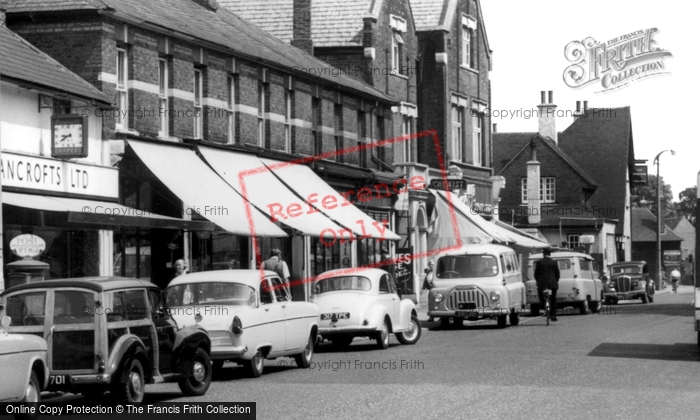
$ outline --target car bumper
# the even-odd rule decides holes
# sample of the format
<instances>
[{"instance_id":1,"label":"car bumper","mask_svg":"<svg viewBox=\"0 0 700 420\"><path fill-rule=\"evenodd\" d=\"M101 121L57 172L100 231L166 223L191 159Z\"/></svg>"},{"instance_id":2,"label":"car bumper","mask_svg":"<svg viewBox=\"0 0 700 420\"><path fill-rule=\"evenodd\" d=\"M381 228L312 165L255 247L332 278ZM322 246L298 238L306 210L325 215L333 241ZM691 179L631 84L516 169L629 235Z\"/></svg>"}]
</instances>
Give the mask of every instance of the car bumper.
<instances>
[{"instance_id":1,"label":"car bumper","mask_svg":"<svg viewBox=\"0 0 700 420\"><path fill-rule=\"evenodd\" d=\"M512 311L507 308L477 308L479 309L467 310L438 310L428 311L428 316L435 318L436 317L440 318L449 317L456 317L472 319L489 318L495 318L499 316L509 315Z\"/></svg>"},{"instance_id":2,"label":"car bumper","mask_svg":"<svg viewBox=\"0 0 700 420\"><path fill-rule=\"evenodd\" d=\"M211 350L210 356L211 360L226 360L230 359L239 358L243 356L249 349L245 346L213 346Z\"/></svg>"},{"instance_id":3,"label":"car bumper","mask_svg":"<svg viewBox=\"0 0 700 420\"><path fill-rule=\"evenodd\" d=\"M603 294L604 298L614 298L620 300L638 299L642 297L645 293L645 291L632 291L628 292L604 292Z\"/></svg>"},{"instance_id":4,"label":"car bumper","mask_svg":"<svg viewBox=\"0 0 700 420\"><path fill-rule=\"evenodd\" d=\"M347 326L345 327L331 327L319 328L319 335L326 337L336 335L353 335L358 336L369 335L377 332L378 331L377 327L371 326Z\"/></svg>"}]
</instances>

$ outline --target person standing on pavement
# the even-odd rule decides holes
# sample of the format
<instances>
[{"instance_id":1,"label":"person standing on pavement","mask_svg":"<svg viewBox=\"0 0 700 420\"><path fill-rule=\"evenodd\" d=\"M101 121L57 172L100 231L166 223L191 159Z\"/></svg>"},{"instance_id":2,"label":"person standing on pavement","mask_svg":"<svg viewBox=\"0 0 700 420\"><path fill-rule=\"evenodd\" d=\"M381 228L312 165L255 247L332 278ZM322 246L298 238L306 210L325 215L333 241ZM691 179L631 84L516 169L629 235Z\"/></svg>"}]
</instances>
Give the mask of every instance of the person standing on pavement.
<instances>
[{"instance_id":1,"label":"person standing on pavement","mask_svg":"<svg viewBox=\"0 0 700 420\"><path fill-rule=\"evenodd\" d=\"M428 266L425 270L425 275L422 290L424 292L427 292L433 287L434 271L434 262L431 260L428 261ZM430 317L428 321L433 322L435 318ZM426 294L426 303L428 297L427 293Z\"/></svg>"},{"instance_id":2,"label":"person standing on pavement","mask_svg":"<svg viewBox=\"0 0 700 420\"><path fill-rule=\"evenodd\" d=\"M544 305L544 289L551 289L550 301L551 315L550 317L552 321L557 321L556 312L556 297L558 286L558 282L560 278L560 273L558 263L551 259L551 250L545 249L543 252L543 258L536 263L534 274L538 289L538 293L541 305Z\"/></svg>"},{"instance_id":3,"label":"person standing on pavement","mask_svg":"<svg viewBox=\"0 0 700 420\"><path fill-rule=\"evenodd\" d=\"M286 263L282 258L282 254L280 249L274 248L271 252L269 259L263 261L263 269L275 272L279 275L281 280L287 291L291 296L289 280L290 274L288 267Z\"/></svg>"}]
</instances>

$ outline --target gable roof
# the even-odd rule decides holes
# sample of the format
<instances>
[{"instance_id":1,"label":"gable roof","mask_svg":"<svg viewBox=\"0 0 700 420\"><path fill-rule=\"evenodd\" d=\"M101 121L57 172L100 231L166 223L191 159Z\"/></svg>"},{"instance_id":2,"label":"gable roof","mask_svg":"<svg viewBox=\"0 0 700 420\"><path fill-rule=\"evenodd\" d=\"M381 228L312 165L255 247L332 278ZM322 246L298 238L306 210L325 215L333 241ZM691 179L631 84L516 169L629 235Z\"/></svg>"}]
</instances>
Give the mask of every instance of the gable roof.
<instances>
[{"instance_id":1,"label":"gable roof","mask_svg":"<svg viewBox=\"0 0 700 420\"><path fill-rule=\"evenodd\" d=\"M417 32L436 31L446 31L450 33L457 11L459 0L410 0L411 7L413 12L414 22ZM481 5L479 0L475 0L477 11L477 19L480 23L480 36L483 37L486 48L487 54L491 53L487 34L483 17Z\"/></svg>"},{"instance_id":2,"label":"gable roof","mask_svg":"<svg viewBox=\"0 0 700 420\"><path fill-rule=\"evenodd\" d=\"M568 156L551 140L543 137L537 133L493 133L494 155L494 172L500 175L505 169L509 167L514 160L523 153L529 153L530 141L534 139L538 145L543 145L552 151L570 166L574 172L593 188L597 187L597 183Z\"/></svg>"},{"instance_id":3,"label":"gable roof","mask_svg":"<svg viewBox=\"0 0 700 420\"><path fill-rule=\"evenodd\" d=\"M65 93L75 98L91 101L96 101L104 105L111 105L111 99L95 87L50 57L0 23L0 74L2 79L32 85L44 91Z\"/></svg>"},{"instance_id":4,"label":"gable roof","mask_svg":"<svg viewBox=\"0 0 700 420\"><path fill-rule=\"evenodd\" d=\"M6 7L8 14L27 13L53 13L57 11L90 10L110 15L116 19L146 27L154 31L185 38L196 38L195 42L224 52L243 57L270 67L275 68L313 80L320 80L333 86L339 86L391 103L397 102L379 90L334 68L328 64L299 49L285 43L251 23L222 7L213 11L190 0L59 0L55 1L39 0L8 0ZM316 76L298 69L316 69Z\"/></svg>"},{"instance_id":5,"label":"gable roof","mask_svg":"<svg viewBox=\"0 0 700 420\"><path fill-rule=\"evenodd\" d=\"M657 217L647 208L632 207L631 211L632 227L632 242L656 242ZM666 224L665 231L661 236L661 241L682 241L681 237L674 233L670 227Z\"/></svg>"},{"instance_id":6,"label":"gable roof","mask_svg":"<svg viewBox=\"0 0 700 420\"><path fill-rule=\"evenodd\" d=\"M610 206L615 209L615 214L625 214L627 190L627 184L630 167L634 165L634 154L630 106L618 108L598 109L592 108L588 110L588 116L582 116L576 119L562 134L559 138L559 147L565 152L598 183L599 187L591 198L590 205L599 206ZM616 227L616 233L622 234L624 227L622 223Z\"/></svg>"},{"instance_id":7,"label":"gable roof","mask_svg":"<svg viewBox=\"0 0 700 420\"><path fill-rule=\"evenodd\" d=\"M377 8L383 0L312 0L311 5L311 35L315 47L363 46L363 17L374 14L372 10ZM293 36L293 0L267 0L256 2L248 0L219 0L218 4L269 32L284 42L289 43Z\"/></svg>"}]
</instances>

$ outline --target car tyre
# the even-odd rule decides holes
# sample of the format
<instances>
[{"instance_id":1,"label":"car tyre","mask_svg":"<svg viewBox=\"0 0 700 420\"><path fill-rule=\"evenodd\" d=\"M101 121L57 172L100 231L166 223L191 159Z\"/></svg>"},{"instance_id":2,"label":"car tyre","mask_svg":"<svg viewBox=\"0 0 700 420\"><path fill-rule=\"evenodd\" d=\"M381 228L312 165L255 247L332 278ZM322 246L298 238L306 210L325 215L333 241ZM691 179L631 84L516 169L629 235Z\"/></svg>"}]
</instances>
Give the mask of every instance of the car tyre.
<instances>
[{"instance_id":1,"label":"car tyre","mask_svg":"<svg viewBox=\"0 0 700 420\"><path fill-rule=\"evenodd\" d=\"M212 376L212 366L209 354L202 348L197 348L194 359L192 362L191 371L188 376L179 380L178 384L182 392L188 396L200 396L205 394L210 387Z\"/></svg>"},{"instance_id":2,"label":"car tyre","mask_svg":"<svg viewBox=\"0 0 700 420\"><path fill-rule=\"evenodd\" d=\"M649 301L649 297L647 292L645 290L645 292L641 297L641 301L643 304L647 304Z\"/></svg>"},{"instance_id":3,"label":"car tyre","mask_svg":"<svg viewBox=\"0 0 700 420\"><path fill-rule=\"evenodd\" d=\"M540 306L537 304L531 304L530 307L530 315L533 317L539 316Z\"/></svg>"},{"instance_id":4,"label":"car tyre","mask_svg":"<svg viewBox=\"0 0 700 420\"><path fill-rule=\"evenodd\" d=\"M310 335L308 341L307 345L303 351L299 354L295 355L294 357L297 367L302 368L309 368L313 357L314 351L314 340L313 335Z\"/></svg>"},{"instance_id":5,"label":"car tyre","mask_svg":"<svg viewBox=\"0 0 700 420\"><path fill-rule=\"evenodd\" d=\"M385 349L389 348L389 323L385 318L381 329L377 335L376 339L378 347L381 349Z\"/></svg>"},{"instance_id":6,"label":"car tyre","mask_svg":"<svg viewBox=\"0 0 700 420\"><path fill-rule=\"evenodd\" d=\"M14 417L18 420L34 420L38 418L38 406L41 400L41 390L39 381L36 372L32 371L23 397L21 401L24 405L35 407L34 413L29 413L15 414Z\"/></svg>"},{"instance_id":7,"label":"car tyre","mask_svg":"<svg viewBox=\"0 0 700 420\"><path fill-rule=\"evenodd\" d=\"M246 361L245 367L249 376L255 378L260 377L263 371L264 367L264 359L259 349L250 361Z\"/></svg>"},{"instance_id":8,"label":"car tyre","mask_svg":"<svg viewBox=\"0 0 700 420\"><path fill-rule=\"evenodd\" d=\"M410 322L408 330L400 333L396 333L396 337L400 343L407 345L412 345L418 342L421 336L422 331L420 322L417 316L413 315Z\"/></svg>"},{"instance_id":9,"label":"car tyre","mask_svg":"<svg viewBox=\"0 0 700 420\"><path fill-rule=\"evenodd\" d=\"M341 349L347 349L351 344L354 338L353 336L340 336L336 337L331 340L334 346L335 346Z\"/></svg>"},{"instance_id":10,"label":"car tyre","mask_svg":"<svg viewBox=\"0 0 700 420\"><path fill-rule=\"evenodd\" d=\"M500 328L505 328L507 325L507 315L501 315L497 317L497 326Z\"/></svg>"},{"instance_id":11,"label":"car tyre","mask_svg":"<svg viewBox=\"0 0 700 420\"><path fill-rule=\"evenodd\" d=\"M142 402L145 392L145 382L143 366L139 360L134 358L125 363L125 374L123 380L116 384L113 389L112 392L118 401L130 403L138 402Z\"/></svg>"},{"instance_id":12,"label":"car tyre","mask_svg":"<svg viewBox=\"0 0 700 420\"><path fill-rule=\"evenodd\" d=\"M519 324L520 314L514 310L512 310L512 311L509 315L509 321L511 326L518 326Z\"/></svg>"},{"instance_id":13,"label":"car tyre","mask_svg":"<svg viewBox=\"0 0 700 420\"><path fill-rule=\"evenodd\" d=\"M582 315L587 315L589 310L589 308L588 299L586 299L578 305L579 313Z\"/></svg>"}]
</instances>

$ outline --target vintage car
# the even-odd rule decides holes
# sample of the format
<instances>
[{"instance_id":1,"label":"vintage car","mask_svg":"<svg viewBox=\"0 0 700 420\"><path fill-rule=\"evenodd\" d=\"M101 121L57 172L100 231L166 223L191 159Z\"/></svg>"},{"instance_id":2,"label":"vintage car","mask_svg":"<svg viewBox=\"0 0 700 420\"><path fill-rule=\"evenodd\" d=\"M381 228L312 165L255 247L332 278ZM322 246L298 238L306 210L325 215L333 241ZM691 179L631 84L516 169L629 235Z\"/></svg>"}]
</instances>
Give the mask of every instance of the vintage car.
<instances>
[{"instance_id":1,"label":"vintage car","mask_svg":"<svg viewBox=\"0 0 700 420\"><path fill-rule=\"evenodd\" d=\"M421 328L415 305L410 299L401 299L397 293L394 279L391 274L380 268L360 268L338 269L323 273L316 278L312 301L318 305L320 314L319 323L319 332L322 338L330 340L333 344L342 348L348 347L355 337L368 337L375 339L380 349L387 349L389 345L389 335L393 333L401 344L415 344L421 337Z\"/></svg>"},{"instance_id":2,"label":"vintage car","mask_svg":"<svg viewBox=\"0 0 700 420\"><path fill-rule=\"evenodd\" d=\"M19 402L30 404L38 404L41 399L41 391L47 386L49 378L49 372L47 364L47 343L43 338L26 334L9 334L8 329L11 324L11 318L3 316L0 328L0 364L2 372L0 379L0 403ZM14 416L19 419L36 417L35 413L17 414Z\"/></svg>"},{"instance_id":3,"label":"vintage car","mask_svg":"<svg viewBox=\"0 0 700 420\"><path fill-rule=\"evenodd\" d=\"M655 289L654 288L654 281L650 278L647 265L645 261L631 261L625 262L613 263L610 267L611 278L604 285L604 300L606 304L617 304L619 300L640 299L642 303L653 302Z\"/></svg>"},{"instance_id":4,"label":"vintage car","mask_svg":"<svg viewBox=\"0 0 700 420\"><path fill-rule=\"evenodd\" d=\"M163 306L161 290L154 284L142 280L117 277L89 277L35 282L15 286L3 292L7 315L12 318L10 333L34 334L44 337L48 344L48 365L50 369L49 390L77 392L91 398L100 397L108 390L121 401L142 402L146 383L177 382L185 395L203 395L209 389L212 374L209 354L211 343L205 330L197 326L179 327Z\"/></svg>"},{"instance_id":5,"label":"vintage car","mask_svg":"<svg viewBox=\"0 0 700 420\"><path fill-rule=\"evenodd\" d=\"M570 251L558 251L551 254L551 258L557 262L560 272L560 278L556 297L557 301L557 308L572 307L577 308L580 314L588 314L589 310L594 313L598 313L602 305L603 293L603 285L595 260L587 254ZM532 254L528 262L528 278L525 283L527 291L527 301L530 306L532 315L536 316L542 306L539 299L534 273L536 262L544 257L540 254Z\"/></svg>"},{"instance_id":6,"label":"vintage car","mask_svg":"<svg viewBox=\"0 0 700 420\"><path fill-rule=\"evenodd\" d=\"M263 373L263 360L287 356L294 358L298 367L306 368L310 365L318 332L318 310L315 304L307 302L294 302L276 272L255 270L220 270L181 275L172 280L166 290L166 297L171 314L179 324L203 327L209 332L212 342L211 356L215 370L221 369L227 360L244 366L251 377L258 377Z\"/></svg>"},{"instance_id":7,"label":"vintage car","mask_svg":"<svg viewBox=\"0 0 700 420\"><path fill-rule=\"evenodd\" d=\"M513 249L502 245L486 244L469 244L456 249L440 253L436 257L433 285L428 295L428 315L440 319L443 327L450 326L450 319L457 325L461 325L465 319L473 321L480 319L496 319L498 327L505 327L508 320L513 327L519 325L519 317L525 305L525 287L521 278L519 259Z\"/></svg>"}]
</instances>

